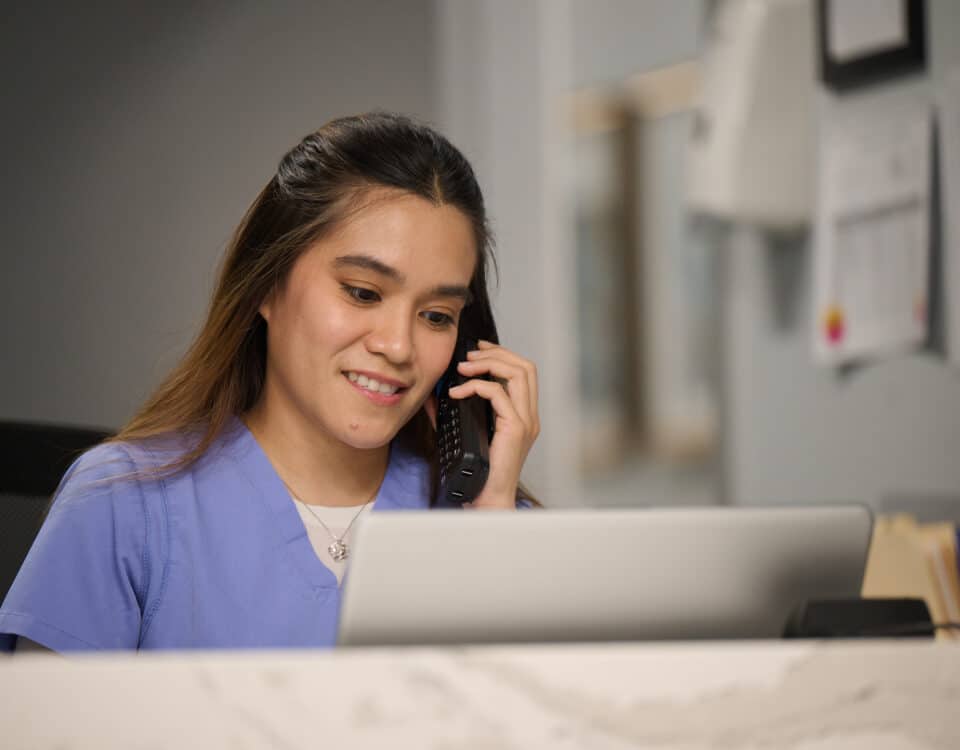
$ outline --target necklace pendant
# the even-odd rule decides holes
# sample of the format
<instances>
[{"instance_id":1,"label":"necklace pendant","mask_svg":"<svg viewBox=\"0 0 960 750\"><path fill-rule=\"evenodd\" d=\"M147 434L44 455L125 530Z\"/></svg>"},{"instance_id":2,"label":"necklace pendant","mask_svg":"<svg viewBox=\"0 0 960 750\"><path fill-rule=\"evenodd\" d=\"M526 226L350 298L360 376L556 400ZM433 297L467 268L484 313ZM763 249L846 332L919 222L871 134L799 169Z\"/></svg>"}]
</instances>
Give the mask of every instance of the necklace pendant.
<instances>
[{"instance_id":1,"label":"necklace pendant","mask_svg":"<svg viewBox=\"0 0 960 750\"><path fill-rule=\"evenodd\" d=\"M340 540L336 540L329 545L327 549L332 559L337 562L341 562L347 559L348 555L348 547Z\"/></svg>"}]
</instances>

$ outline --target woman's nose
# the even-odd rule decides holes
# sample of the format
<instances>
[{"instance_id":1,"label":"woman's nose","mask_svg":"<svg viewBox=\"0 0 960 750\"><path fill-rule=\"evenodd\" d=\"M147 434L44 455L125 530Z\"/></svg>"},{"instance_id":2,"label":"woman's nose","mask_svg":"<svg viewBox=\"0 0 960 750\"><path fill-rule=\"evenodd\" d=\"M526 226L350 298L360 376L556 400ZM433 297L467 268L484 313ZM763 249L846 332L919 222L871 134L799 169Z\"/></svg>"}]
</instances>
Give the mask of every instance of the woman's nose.
<instances>
[{"instance_id":1,"label":"woman's nose","mask_svg":"<svg viewBox=\"0 0 960 750\"><path fill-rule=\"evenodd\" d=\"M366 339L366 344L368 351L385 356L392 364L405 364L411 359L413 351L413 325L407 315L397 313L384 315L378 319L376 327L370 332Z\"/></svg>"}]
</instances>

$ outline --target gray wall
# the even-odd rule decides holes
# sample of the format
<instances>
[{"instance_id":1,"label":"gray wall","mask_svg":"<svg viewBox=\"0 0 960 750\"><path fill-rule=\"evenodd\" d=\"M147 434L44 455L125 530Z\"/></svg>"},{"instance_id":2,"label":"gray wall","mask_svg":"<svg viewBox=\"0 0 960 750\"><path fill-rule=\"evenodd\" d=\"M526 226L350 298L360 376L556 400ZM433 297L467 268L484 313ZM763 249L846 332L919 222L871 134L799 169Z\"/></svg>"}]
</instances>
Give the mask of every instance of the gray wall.
<instances>
[{"instance_id":1,"label":"gray wall","mask_svg":"<svg viewBox=\"0 0 960 750\"><path fill-rule=\"evenodd\" d=\"M303 135L331 117L377 107L434 117L432 8L429 0L328 2L173 2L161 4L114 2L78 6L64 2L16 4L6 9L0 40L0 69L4 70L2 136L4 169L0 221L4 229L0 283L0 345L4 365L0 373L0 418L119 427L182 352L202 319L214 277L215 264L244 210L270 176L281 155Z\"/></svg>"},{"instance_id":2,"label":"gray wall","mask_svg":"<svg viewBox=\"0 0 960 750\"><path fill-rule=\"evenodd\" d=\"M951 370L934 354L918 354L892 359L843 376L814 366L811 353L811 252L805 241L790 247L772 248L748 229L735 229L724 257L727 265L725 350L727 355L725 403L727 407L725 476L728 499L741 503L762 503L857 501L877 504L900 497L905 502L927 498L960 498L960 371ZM960 5L953 0L929 1L930 73L845 97L821 93L820 120L825 127L842 118L877 118L896 96L929 94L950 65L960 64L960 48L954 43L960 30Z\"/></svg>"},{"instance_id":3,"label":"gray wall","mask_svg":"<svg viewBox=\"0 0 960 750\"><path fill-rule=\"evenodd\" d=\"M577 87L617 84L629 76L691 59L696 55L700 39L701 26L706 0L575 0L571 3L573 38L573 83Z\"/></svg>"}]
</instances>

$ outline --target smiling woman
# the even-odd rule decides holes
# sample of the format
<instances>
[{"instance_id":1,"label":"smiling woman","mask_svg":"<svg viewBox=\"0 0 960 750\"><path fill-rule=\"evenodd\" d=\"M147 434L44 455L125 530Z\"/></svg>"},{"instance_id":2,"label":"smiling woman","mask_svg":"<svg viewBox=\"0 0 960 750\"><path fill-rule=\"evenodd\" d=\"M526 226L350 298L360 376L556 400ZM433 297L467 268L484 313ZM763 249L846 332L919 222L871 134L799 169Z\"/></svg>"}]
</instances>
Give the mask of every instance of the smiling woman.
<instances>
[{"instance_id":1,"label":"smiling woman","mask_svg":"<svg viewBox=\"0 0 960 750\"><path fill-rule=\"evenodd\" d=\"M481 340L457 367L470 380L449 392L452 399L476 397L489 401L496 420L487 481L470 508L512 510L527 503L519 487L520 470L539 431L536 370L532 363L499 345L486 285L490 241L482 196L469 163L447 140L429 128L397 115L371 114L332 121L294 147L247 212L228 249L206 322L184 359L120 434L80 458L65 476L43 529L0 610L0 650L30 641L52 649L332 646L335 641L341 582L353 532L371 509L427 509L436 503L435 387L449 366L459 336Z\"/></svg>"},{"instance_id":2,"label":"smiling woman","mask_svg":"<svg viewBox=\"0 0 960 750\"><path fill-rule=\"evenodd\" d=\"M361 209L334 234L315 243L298 258L284 284L264 301L259 312L267 324L267 370L264 390L247 423L269 453L276 440L295 438L298 444L323 445L323 454L331 464L340 464L347 453L366 449L368 461L386 461L382 449L421 407L447 367L456 341L458 323L478 255L470 222L459 209L398 191L380 189L365 197ZM308 497L322 497L324 489L304 490ZM332 504L352 504L347 496ZM373 466L365 474L383 474ZM308 478L294 482L299 490Z\"/></svg>"}]
</instances>

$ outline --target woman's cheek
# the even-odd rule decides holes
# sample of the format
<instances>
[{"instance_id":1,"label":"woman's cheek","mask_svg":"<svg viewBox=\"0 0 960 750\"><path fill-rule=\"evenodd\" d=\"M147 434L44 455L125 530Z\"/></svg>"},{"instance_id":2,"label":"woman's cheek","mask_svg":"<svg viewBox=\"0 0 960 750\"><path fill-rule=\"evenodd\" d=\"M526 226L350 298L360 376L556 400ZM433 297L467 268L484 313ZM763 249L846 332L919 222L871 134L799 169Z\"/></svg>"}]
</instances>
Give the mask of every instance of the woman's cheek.
<instances>
[{"instance_id":1,"label":"woman's cheek","mask_svg":"<svg viewBox=\"0 0 960 750\"><path fill-rule=\"evenodd\" d=\"M357 328L357 321L336 308L329 309L318 311L312 316L313 322L311 327L313 341L317 344L324 344L335 349L338 344L351 338L351 331Z\"/></svg>"}]
</instances>

